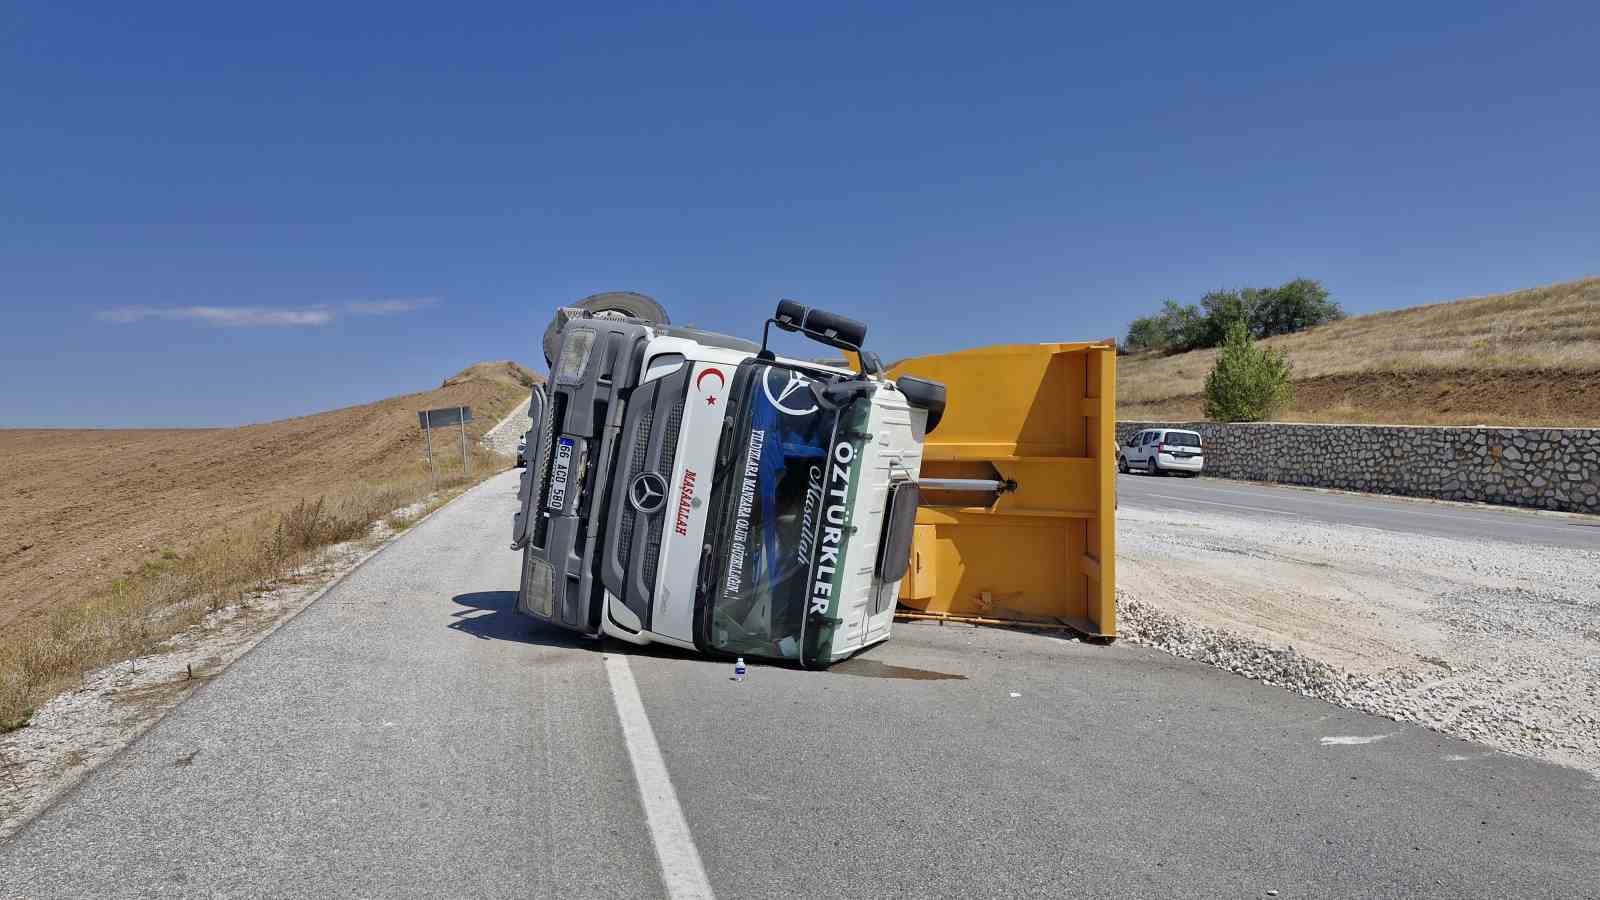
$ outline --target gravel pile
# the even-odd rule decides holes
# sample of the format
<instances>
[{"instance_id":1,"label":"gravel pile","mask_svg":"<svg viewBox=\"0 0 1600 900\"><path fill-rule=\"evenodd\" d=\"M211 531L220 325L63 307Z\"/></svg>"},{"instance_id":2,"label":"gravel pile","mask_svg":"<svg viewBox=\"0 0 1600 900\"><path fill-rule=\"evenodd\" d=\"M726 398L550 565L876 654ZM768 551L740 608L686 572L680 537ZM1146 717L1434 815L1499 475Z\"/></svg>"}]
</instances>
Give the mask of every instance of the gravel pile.
<instances>
[{"instance_id":1,"label":"gravel pile","mask_svg":"<svg viewBox=\"0 0 1600 900\"><path fill-rule=\"evenodd\" d=\"M1309 697L1398 721L1418 723L1430 729L1524 755L1547 758L1600 774L1600 712L1571 712L1552 723L1540 723L1531 711L1544 705L1544 691L1534 686L1527 697L1495 698L1481 684L1476 687L1431 677L1424 671L1401 669L1365 674L1352 673L1303 654L1291 646L1274 646L1221 629L1187 622L1176 615L1118 593L1119 633L1122 639L1226 670ZM1550 673L1532 662L1516 670L1468 680L1543 685ZM1600 711L1600 697L1590 707Z\"/></svg>"},{"instance_id":2,"label":"gravel pile","mask_svg":"<svg viewBox=\"0 0 1600 900\"><path fill-rule=\"evenodd\" d=\"M1126 639L1335 704L1600 774L1600 552L1433 538L1300 521L1126 509L1119 512L1119 629Z\"/></svg>"},{"instance_id":3,"label":"gravel pile","mask_svg":"<svg viewBox=\"0 0 1600 900\"><path fill-rule=\"evenodd\" d=\"M1408 697L1427 681L1420 673L1399 669L1365 675L1350 672L1303 654L1291 646L1275 646L1222 629L1191 623L1151 605L1118 594L1119 635L1124 639L1232 672L1306 696L1393 719L1429 724Z\"/></svg>"}]
</instances>

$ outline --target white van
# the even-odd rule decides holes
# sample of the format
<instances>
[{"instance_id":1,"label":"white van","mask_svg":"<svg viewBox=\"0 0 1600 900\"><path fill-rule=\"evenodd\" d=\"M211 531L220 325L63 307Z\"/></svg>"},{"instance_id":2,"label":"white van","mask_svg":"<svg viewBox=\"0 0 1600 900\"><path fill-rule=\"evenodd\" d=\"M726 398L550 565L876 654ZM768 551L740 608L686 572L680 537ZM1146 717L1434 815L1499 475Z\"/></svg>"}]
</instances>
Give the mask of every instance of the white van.
<instances>
[{"instance_id":1,"label":"white van","mask_svg":"<svg viewBox=\"0 0 1600 900\"><path fill-rule=\"evenodd\" d=\"M1118 461L1119 471L1126 473L1136 469L1155 475L1171 471L1194 477L1200 474L1204 467L1204 455L1201 435L1196 431L1158 428L1139 431L1121 448Z\"/></svg>"}]
</instances>

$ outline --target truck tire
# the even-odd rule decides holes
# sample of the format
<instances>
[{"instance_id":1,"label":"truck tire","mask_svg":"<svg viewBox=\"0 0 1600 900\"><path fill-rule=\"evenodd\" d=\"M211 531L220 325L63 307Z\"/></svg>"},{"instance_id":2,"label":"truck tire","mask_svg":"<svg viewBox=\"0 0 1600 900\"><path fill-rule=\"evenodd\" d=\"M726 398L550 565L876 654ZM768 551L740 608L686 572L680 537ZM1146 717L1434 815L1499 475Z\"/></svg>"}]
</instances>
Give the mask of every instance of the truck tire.
<instances>
[{"instance_id":1,"label":"truck tire","mask_svg":"<svg viewBox=\"0 0 1600 900\"><path fill-rule=\"evenodd\" d=\"M654 324L669 324L670 320L664 308L652 298L640 293L628 291L600 292L584 298L571 306L589 311L600 317L614 317L638 319ZM558 314L550 321L543 338L543 347L547 365L552 367L560 351L562 324L561 318Z\"/></svg>"},{"instance_id":2,"label":"truck tire","mask_svg":"<svg viewBox=\"0 0 1600 900\"><path fill-rule=\"evenodd\" d=\"M946 386L939 382L907 375L896 379L895 384L911 406L925 410L927 414L925 434L932 434L941 420L946 407L947 395Z\"/></svg>"}]
</instances>

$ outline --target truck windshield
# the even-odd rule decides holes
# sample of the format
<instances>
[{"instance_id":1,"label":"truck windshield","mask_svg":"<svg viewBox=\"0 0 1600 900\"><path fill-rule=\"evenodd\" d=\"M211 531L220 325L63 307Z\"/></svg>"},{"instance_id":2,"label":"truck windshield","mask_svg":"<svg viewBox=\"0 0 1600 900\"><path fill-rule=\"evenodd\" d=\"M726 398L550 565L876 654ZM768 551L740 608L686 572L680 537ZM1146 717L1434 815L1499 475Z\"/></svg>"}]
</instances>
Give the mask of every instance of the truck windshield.
<instances>
[{"instance_id":1,"label":"truck windshield","mask_svg":"<svg viewBox=\"0 0 1600 900\"><path fill-rule=\"evenodd\" d=\"M713 648L731 654L797 659L801 652L801 629L810 585L808 576L822 504L828 454L838 414L819 408L806 374L780 365L758 364L744 383L743 411L737 426L742 443L731 459L722 570L708 611L707 638Z\"/></svg>"}]
</instances>

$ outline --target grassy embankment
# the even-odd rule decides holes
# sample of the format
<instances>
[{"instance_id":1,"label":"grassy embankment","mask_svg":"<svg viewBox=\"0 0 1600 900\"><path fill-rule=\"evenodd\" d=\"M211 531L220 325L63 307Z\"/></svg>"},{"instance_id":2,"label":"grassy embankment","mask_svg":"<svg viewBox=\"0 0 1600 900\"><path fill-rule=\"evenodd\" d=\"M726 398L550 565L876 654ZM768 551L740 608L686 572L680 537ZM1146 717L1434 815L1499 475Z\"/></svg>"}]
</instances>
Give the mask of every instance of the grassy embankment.
<instances>
[{"instance_id":1,"label":"grassy embankment","mask_svg":"<svg viewBox=\"0 0 1600 900\"><path fill-rule=\"evenodd\" d=\"M0 638L0 733L23 726L37 706L101 666L149 653L163 641L228 605L248 606L264 592L306 580L308 566L326 546L365 537L381 520L397 532L472 484L508 467L510 460L481 448L475 440L526 397L530 372L499 364L472 367L436 390L279 423L233 429L161 433L164 455L196 455L185 468L191 483L128 483L143 471L142 459L120 464L114 460L136 454L113 453L100 463L109 504L146 494L149 502L107 517L111 536L99 535L117 548L154 533L171 544L140 549L137 560L113 554L80 558L121 561L124 565L108 579L96 579L92 563L68 581L84 585L78 594L16 567L32 559L41 571L65 558L48 546L55 533L50 503L80 504L98 485L31 483L17 490L46 508L23 535L25 554L10 553L15 582L53 592L47 608L0 610L12 614ZM464 476L457 441L437 441L434 450L440 473L437 490L423 456L414 410L461 403L473 405L477 420L469 428L472 477ZM216 478L218 468L249 473L263 445L273 445L270 476ZM329 458L328 445L353 431L355 440ZM50 434L52 447L72 442L80 432ZM131 537L116 538L118 523ZM104 436L83 433L87 442Z\"/></svg>"},{"instance_id":2,"label":"grassy embankment","mask_svg":"<svg viewBox=\"0 0 1600 900\"><path fill-rule=\"evenodd\" d=\"M1503 425L1600 426L1600 277L1525 290L1353 317L1296 334L1267 339L1262 344L1287 350L1294 367L1295 400L1278 418L1283 421L1447 425ZM1118 415L1131 420L1195 420L1202 417L1201 388L1215 360L1215 349L1168 356L1148 353L1119 360Z\"/></svg>"}]
</instances>

